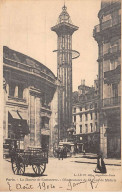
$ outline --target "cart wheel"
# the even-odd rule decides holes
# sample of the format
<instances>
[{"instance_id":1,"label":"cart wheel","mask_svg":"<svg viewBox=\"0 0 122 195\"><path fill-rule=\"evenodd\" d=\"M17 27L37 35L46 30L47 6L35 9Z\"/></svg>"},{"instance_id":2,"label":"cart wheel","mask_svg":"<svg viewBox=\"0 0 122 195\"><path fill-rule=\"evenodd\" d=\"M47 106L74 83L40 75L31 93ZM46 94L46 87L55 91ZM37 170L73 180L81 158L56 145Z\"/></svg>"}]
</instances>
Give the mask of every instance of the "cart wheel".
<instances>
[{"instance_id":1,"label":"cart wheel","mask_svg":"<svg viewBox=\"0 0 122 195\"><path fill-rule=\"evenodd\" d=\"M21 161L17 160L18 161L13 160L15 161L12 161L12 169L14 174L19 175L23 175L25 171L25 166L22 160Z\"/></svg>"},{"instance_id":2,"label":"cart wheel","mask_svg":"<svg viewBox=\"0 0 122 195\"><path fill-rule=\"evenodd\" d=\"M39 165L32 165L33 171L36 173L34 174L41 175L44 173L44 172L46 168L46 163L43 163Z\"/></svg>"}]
</instances>

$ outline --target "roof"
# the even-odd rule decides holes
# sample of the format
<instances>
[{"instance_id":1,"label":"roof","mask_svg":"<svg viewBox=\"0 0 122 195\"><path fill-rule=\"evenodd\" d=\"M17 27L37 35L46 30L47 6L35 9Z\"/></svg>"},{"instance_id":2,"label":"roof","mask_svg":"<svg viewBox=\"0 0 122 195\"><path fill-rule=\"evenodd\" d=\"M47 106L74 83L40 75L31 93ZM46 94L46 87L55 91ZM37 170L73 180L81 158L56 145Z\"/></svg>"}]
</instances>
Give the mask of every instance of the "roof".
<instances>
[{"instance_id":1,"label":"roof","mask_svg":"<svg viewBox=\"0 0 122 195\"><path fill-rule=\"evenodd\" d=\"M76 26L72 24L72 22L70 16L67 11L67 7L65 5L62 7L62 11L58 18L58 21L56 25L51 28L51 30L56 32L58 34L62 33L60 32L65 32L66 34L66 32L71 34L75 31L78 30L79 27Z\"/></svg>"},{"instance_id":2,"label":"roof","mask_svg":"<svg viewBox=\"0 0 122 195\"><path fill-rule=\"evenodd\" d=\"M9 47L5 46L3 46L3 62L4 60L4 59L8 59L14 62L15 62L28 66L33 68L38 69L45 72L47 74L54 79L56 79L56 78L53 72L47 67L38 61L26 55L11 49Z\"/></svg>"}]
</instances>

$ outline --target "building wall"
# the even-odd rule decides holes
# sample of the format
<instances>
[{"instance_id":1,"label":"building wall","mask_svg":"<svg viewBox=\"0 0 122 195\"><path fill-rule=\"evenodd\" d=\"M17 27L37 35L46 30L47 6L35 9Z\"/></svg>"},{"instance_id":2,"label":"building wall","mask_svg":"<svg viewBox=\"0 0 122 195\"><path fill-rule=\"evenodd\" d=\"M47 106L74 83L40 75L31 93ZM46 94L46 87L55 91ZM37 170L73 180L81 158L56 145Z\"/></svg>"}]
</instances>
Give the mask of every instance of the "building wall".
<instances>
[{"instance_id":1,"label":"building wall","mask_svg":"<svg viewBox=\"0 0 122 195\"><path fill-rule=\"evenodd\" d=\"M56 79L53 73L46 67L42 64L35 60L29 57L8 48L4 46L3 51L4 51L3 66L3 74L6 84L4 88L4 119L3 123L4 133L3 132L4 140L4 144L7 138L12 139L16 138L17 140L21 140L22 144L21 145L22 148L26 148L29 146L34 146L41 147L44 142L44 137L42 136L47 136L49 139L50 133L50 118L52 113L50 105L51 102L56 89L56 82L55 84ZM25 129L23 132L23 136L18 137L13 129L12 121L20 121L17 113L19 113L20 117L27 122L27 125L30 131L26 134L24 134ZM49 144L50 143L46 143L48 148ZM9 119L11 116L11 120Z\"/></svg>"},{"instance_id":2,"label":"building wall","mask_svg":"<svg viewBox=\"0 0 122 195\"><path fill-rule=\"evenodd\" d=\"M51 127L51 132L50 130L51 134L51 149L53 152L53 147L56 145L58 145L59 139L59 134L58 119L58 92L57 90L59 89L57 89L54 95L54 97L51 103L51 107L52 113L50 122L52 123L50 123Z\"/></svg>"},{"instance_id":3,"label":"building wall","mask_svg":"<svg viewBox=\"0 0 122 195\"><path fill-rule=\"evenodd\" d=\"M74 97L72 110L73 114L73 123L75 128L74 137L75 143L79 152L83 152L84 148L86 151L86 152L90 152L97 153L99 148L99 111L98 93L98 83L96 79L94 88L92 87L85 86L85 84L83 81L82 83L78 88L78 96L76 96L76 91L73 95L75 95Z\"/></svg>"},{"instance_id":4,"label":"building wall","mask_svg":"<svg viewBox=\"0 0 122 195\"><path fill-rule=\"evenodd\" d=\"M99 115L98 111L93 108L94 109L87 109L86 111L84 107L82 109L82 111L79 111L81 106L82 106L86 106L84 105L80 104L82 105L77 105L73 106L73 110L74 112L74 108L77 108L75 113L73 112L73 122L76 127L76 132L77 134L82 133L89 133L93 132L98 131L99 127L98 129L99 126L98 121ZM86 130L85 124L89 125L88 126L88 130ZM90 107L91 104L90 103L88 104L89 103L85 104ZM80 125L82 125L82 130L80 130ZM75 123L74 117L76 118L76 122ZM90 123L91 125L92 123L92 131L91 128ZM97 122L97 129L96 127L95 123L96 124ZM81 117L79 116L82 116L82 120L81 122ZM92 115L92 120L91 117L91 113ZM87 114L87 118L86 120L86 116ZM97 118L96 120L96 116L97 114Z\"/></svg>"},{"instance_id":5,"label":"building wall","mask_svg":"<svg viewBox=\"0 0 122 195\"><path fill-rule=\"evenodd\" d=\"M121 85L120 80L121 76L121 2L118 0L114 1L108 0L110 1L101 1L101 8L98 14L100 24L94 27L93 35L98 44L99 56L98 55L99 76L98 74L99 80L99 87L100 105L99 103L100 109L100 147L101 151L105 157L120 157L120 139L121 133L120 135L121 130L120 123L120 107Z\"/></svg>"}]
</instances>

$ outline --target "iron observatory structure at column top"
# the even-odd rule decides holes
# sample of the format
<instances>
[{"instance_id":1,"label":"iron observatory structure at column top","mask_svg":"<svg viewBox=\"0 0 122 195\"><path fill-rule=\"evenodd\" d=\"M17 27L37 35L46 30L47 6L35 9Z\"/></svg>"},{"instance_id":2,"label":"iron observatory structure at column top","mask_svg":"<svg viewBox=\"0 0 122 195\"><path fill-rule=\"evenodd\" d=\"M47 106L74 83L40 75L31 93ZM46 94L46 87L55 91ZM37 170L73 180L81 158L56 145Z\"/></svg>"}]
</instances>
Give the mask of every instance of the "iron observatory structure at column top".
<instances>
[{"instance_id":1,"label":"iron observatory structure at column top","mask_svg":"<svg viewBox=\"0 0 122 195\"><path fill-rule=\"evenodd\" d=\"M60 86L58 92L58 126L59 136L59 140L64 140L67 136L67 129L71 127L72 125L72 59L79 57L80 53L72 49L72 34L79 29L78 28L78 27L72 24L71 18L67 12L67 8L64 4L61 14L59 16L57 24L50 29L56 33L58 37L57 44L57 50L54 50L54 52L57 52L57 78L60 82Z\"/></svg>"}]
</instances>

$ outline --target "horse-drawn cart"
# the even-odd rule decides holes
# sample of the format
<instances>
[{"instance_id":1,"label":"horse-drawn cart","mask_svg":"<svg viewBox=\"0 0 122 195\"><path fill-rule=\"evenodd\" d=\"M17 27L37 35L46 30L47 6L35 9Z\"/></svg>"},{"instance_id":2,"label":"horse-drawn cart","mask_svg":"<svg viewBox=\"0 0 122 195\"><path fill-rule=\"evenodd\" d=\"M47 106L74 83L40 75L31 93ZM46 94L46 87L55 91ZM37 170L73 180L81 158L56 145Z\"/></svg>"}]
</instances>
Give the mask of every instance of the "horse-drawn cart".
<instances>
[{"instance_id":1,"label":"horse-drawn cart","mask_svg":"<svg viewBox=\"0 0 122 195\"><path fill-rule=\"evenodd\" d=\"M23 175L25 172L25 167L30 166L28 165L32 166L32 168L36 175L42 175L44 172L46 168L46 163L48 163L48 151L46 150L42 150L41 148L37 148L29 147L28 149L23 151L19 150L14 151L11 155L12 171L13 169L14 174L19 175Z\"/></svg>"}]
</instances>

